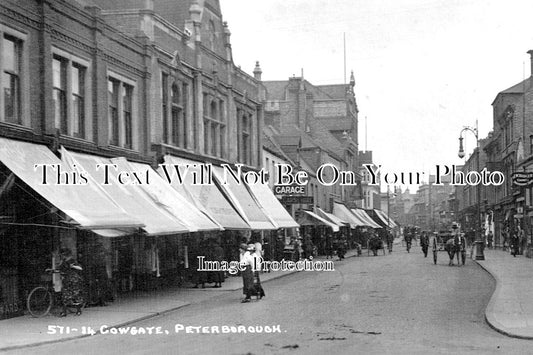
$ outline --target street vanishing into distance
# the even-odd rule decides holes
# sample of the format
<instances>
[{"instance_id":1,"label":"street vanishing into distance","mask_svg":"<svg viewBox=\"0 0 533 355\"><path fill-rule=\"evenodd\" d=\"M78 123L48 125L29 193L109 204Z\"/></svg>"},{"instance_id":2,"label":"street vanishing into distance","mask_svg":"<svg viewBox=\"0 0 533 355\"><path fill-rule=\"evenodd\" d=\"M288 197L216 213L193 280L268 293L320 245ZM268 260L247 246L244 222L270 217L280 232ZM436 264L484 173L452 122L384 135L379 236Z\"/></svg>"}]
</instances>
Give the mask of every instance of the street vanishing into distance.
<instances>
[{"instance_id":1,"label":"street vanishing into distance","mask_svg":"<svg viewBox=\"0 0 533 355\"><path fill-rule=\"evenodd\" d=\"M241 305L242 291L230 291L204 301L128 326L147 327L158 327L169 330L169 334L153 335L100 335L54 344L17 350L16 354L51 353L70 353L103 354L119 353L130 354L271 354L365 354L369 353L392 354L478 353L521 354L531 353L531 342L505 336L490 328L484 320L484 311L495 288L495 280L471 259L467 259L465 266L448 266L448 257L441 252L436 266L430 255L425 259L418 246L413 246L409 254L399 243L391 254L374 256L363 255L335 262L335 272L299 272L265 282L266 298ZM278 326L281 331L239 334L188 334L184 331L175 334L176 325L209 327L218 326Z\"/></svg>"}]
</instances>

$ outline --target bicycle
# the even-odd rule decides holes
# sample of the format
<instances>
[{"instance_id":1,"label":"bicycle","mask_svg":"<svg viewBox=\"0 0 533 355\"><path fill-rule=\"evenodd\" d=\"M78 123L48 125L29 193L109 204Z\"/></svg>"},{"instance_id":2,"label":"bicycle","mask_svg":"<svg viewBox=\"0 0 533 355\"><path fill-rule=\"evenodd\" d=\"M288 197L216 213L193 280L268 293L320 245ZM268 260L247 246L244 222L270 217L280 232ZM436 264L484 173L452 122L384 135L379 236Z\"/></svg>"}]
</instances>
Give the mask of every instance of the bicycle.
<instances>
[{"instance_id":1,"label":"bicycle","mask_svg":"<svg viewBox=\"0 0 533 355\"><path fill-rule=\"evenodd\" d=\"M46 285L37 286L30 291L27 298L26 304L28 312L35 318L43 317L49 314L53 306L62 306L61 302L61 298L58 292L55 291L51 275L55 273L60 273L60 271L56 269L46 269L45 272L51 276L46 281ZM67 304L67 310L71 313L75 313L77 309L78 304ZM80 309L83 309L86 305L86 301L81 305Z\"/></svg>"}]
</instances>

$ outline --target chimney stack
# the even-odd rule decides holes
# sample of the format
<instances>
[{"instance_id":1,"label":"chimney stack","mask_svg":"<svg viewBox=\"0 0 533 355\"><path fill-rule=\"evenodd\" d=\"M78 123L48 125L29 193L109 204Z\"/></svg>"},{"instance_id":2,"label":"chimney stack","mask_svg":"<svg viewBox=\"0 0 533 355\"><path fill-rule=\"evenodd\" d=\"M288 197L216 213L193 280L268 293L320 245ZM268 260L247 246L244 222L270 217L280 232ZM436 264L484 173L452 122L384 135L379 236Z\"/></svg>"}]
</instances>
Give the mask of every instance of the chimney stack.
<instances>
[{"instance_id":1,"label":"chimney stack","mask_svg":"<svg viewBox=\"0 0 533 355\"><path fill-rule=\"evenodd\" d=\"M253 72L255 80L261 81L262 70L261 69L259 63L259 61L256 61L256 64Z\"/></svg>"},{"instance_id":2,"label":"chimney stack","mask_svg":"<svg viewBox=\"0 0 533 355\"><path fill-rule=\"evenodd\" d=\"M530 72L530 76L533 76L533 50L530 50L526 53L530 54L530 67L531 65Z\"/></svg>"}]
</instances>

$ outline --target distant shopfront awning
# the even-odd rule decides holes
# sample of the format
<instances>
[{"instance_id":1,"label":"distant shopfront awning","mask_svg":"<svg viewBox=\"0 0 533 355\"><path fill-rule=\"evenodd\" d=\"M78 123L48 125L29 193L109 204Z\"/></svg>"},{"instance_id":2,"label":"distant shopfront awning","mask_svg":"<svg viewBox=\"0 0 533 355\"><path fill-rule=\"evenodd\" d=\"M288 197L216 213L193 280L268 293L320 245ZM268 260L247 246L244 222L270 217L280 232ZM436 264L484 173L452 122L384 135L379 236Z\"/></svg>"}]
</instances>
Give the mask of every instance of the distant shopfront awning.
<instances>
[{"instance_id":1,"label":"distant shopfront awning","mask_svg":"<svg viewBox=\"0 0 533 355\"><path fill-rule=\"evenodd\" d=\"M315 208L315 213L319 216L335 224L340 227L345 227L349 225L349 223L339 218L333 214L329 213L328 213L324 211L318 207Z\"/></svg>"},{"instance_id":2,"label":"distant shopfront awning","mask_svg":"<svg viewBox=\"0 0 533 355\"><path fill-rule=\"evenodd\" d=\"M298 223L303 226L308 225L323 225L328 227L332 229L333 232L338 232L339 230L339 226L333 223L332 223L325 219L310 211L303 210L302 212L304 212L298 219Z\"/></svg>"},{"instance_id":3,"label":"distant shopfront awning","mask_svg":"<svg viewBox=\"0 0 533 355\"><path fill-rule=\"evenodd\" d=\"M71 171L46 146L3 138L0 138L0 160L16 175L36 192L79 224L80 228L96 230L117 228L130 230L142 227L143 223L112 202L99 187L89 184L73 184L72 178L69 184L56 184L57 169L67 172ZM47 164L47 182L43 181L43 164ZM39 163L40 167L36 167Z\"/></svg>"},{"instance_id":4,"label":"distant shopfront awning","mask_svg":"<svg viewBox=\"0 0 533 355\"><path fill-rule=\"evenodd\" d=\"M272 192L267 184L257 183L259 184L253 184L247 185L250 191L259 204L263 209L266 215L270 218L272 223L278 228L298 228L299 224L294 220Z\"/></svg>"},{"instance_id":5,"label":"distant shopfront awning","mask_svg":"<svg viewBox=\"0 0 533 355\"><path fill-rule=\"evenodd\" d=\"M343 220L345 220L349 222L351 228L355 228L359 226L365 226L365 223L362 221L351 212L350 211L345 205L338 203L334 203L333 208L333 214L339 218Z\"/></svg>"},{"instance_id":6,"label":"distant shopfront awning","mask_svg":"<svg viewBox=\"0 0 533 355\"><path fill-rule=\"evenodd\" d=\"M234 230L249 230L250 226L244 220L236 211L214 183L210 185L205 183L193 184L192 178L194 173L198 173L204 164L199 162L177 157L166 155L164 161L167 169L166 173L160 166L158 172L179 194L187 199L190 203L194 205L211 219L225 229ZM187 169L187 175L184 174L182 184L178 181L174 167L181 167L183 172Z\"/></svg>"},{"instance_id":7,"label":"distant shopfront awning","mask_svg":"<svg viewBox=\"0 0 533 355\"><path fill-rule=\"evenodd\" d=\"M121 162L113 162L109 159L92 155L70 152L63 148L61 149L62 161L72 170L85 171L89 181L88 184L101 191L118 206L125 210L128 214L136 216L145 226L142 228L150 235L166 235L191 232L196 230L188 227L168 211L164 209L146 195L143 191L140 185L132 184L119 184L117 177L120 172L125 172L131 175L133 171L128 165ZM102 164L116 164L117 168L108 165L107 176ZM97 168L100 163L101 168Z\"/></svg>"},{"instance_id":8,"label":"distant shopfront awning","mask_svg":"<svg viewBox=\"0 0 533 355\"><path fill-rule=\"evenodd\" d=\"M360 209L351 209L351 210L359 219L363 221L364 225L373 228L383 228L379 224L374 221L364 210Z\"/></svg>"},{"instance_id":9,"label":"distant shopfront awning","mask_svg":"<svg viewBox=\"0 0 533 355\"><path fill-rule=\"evenodd\" d=\"M228 174L225 173L222 167L213 166L213 173L218 183L234 207L250 226L252 230L270 230L277 229L275 225L271 223L269 219L261 209L259 205L255 201L243 182L239 184Z\"/></svg>"},{"instance_id":10,"label":"distant shopfront awning","mask_svg":"<svg viewBox=\"0 0 533 355\"><path fill-rule=\"evenodd\" d=\"M385 224L387 226L391 228L396 228L399 226L383 211L378 209L374 209L375 212Z\"/></svg>"}]
</instances>

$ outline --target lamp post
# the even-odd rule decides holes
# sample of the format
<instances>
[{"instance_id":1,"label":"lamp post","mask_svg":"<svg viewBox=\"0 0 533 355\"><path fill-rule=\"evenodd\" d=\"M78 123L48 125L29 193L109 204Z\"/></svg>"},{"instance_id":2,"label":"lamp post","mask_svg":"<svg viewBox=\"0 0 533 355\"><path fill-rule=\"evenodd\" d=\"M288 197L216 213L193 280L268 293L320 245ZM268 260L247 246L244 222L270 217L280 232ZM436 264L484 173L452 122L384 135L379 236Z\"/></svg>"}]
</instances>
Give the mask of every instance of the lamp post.
<instances>
[{"instance_id":1,"label":"lamp post","mask_svg":"<svg viewBox=\"0 0 533 355\"><path fill-rule=\"evenodd\" d=\"M484 253L484 241L481 234L481 210L480 187L478 182L476 187L477 203L477 209L478 223L476 230L476 240L474 243L474 250L475 260L485 260ZM473 133L476 139L477 156L476 163L476 169L478 173L480 170L480 150L479 141L477 119L476 121L476 127L464 126L460 133L459 142L459 150L458 155L460 159L464 158L465 154L463 147L463 139L462 134L466 131Z\"/></svg>"}]
</instances>

